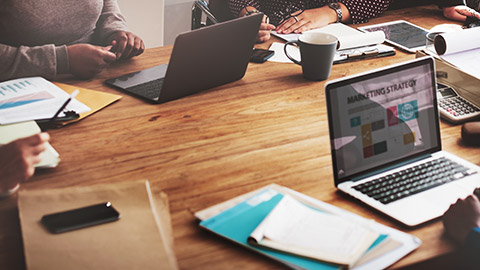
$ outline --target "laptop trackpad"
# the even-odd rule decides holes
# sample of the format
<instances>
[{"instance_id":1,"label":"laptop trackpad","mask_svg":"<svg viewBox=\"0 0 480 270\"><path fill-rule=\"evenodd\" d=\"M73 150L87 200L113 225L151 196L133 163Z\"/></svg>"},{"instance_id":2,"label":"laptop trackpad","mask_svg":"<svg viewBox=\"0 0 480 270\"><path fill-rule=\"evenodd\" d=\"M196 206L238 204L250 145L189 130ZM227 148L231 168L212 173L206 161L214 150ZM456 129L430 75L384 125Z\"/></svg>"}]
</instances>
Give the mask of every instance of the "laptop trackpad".
<instances>
[{"instance_id":1,"label":"laptop trackpad","mask_svg":"<svg viewBox=\"0 0 480 270\"><path fill-rule=\"evenodd\" d=\"M113 79L108 82L122 89L125 89L146 83L151 81L160 79L165 77L166 72L167 68L167 63L162 65L156 66L148 69L128 74Z\"/></svg>"}]
</instances>

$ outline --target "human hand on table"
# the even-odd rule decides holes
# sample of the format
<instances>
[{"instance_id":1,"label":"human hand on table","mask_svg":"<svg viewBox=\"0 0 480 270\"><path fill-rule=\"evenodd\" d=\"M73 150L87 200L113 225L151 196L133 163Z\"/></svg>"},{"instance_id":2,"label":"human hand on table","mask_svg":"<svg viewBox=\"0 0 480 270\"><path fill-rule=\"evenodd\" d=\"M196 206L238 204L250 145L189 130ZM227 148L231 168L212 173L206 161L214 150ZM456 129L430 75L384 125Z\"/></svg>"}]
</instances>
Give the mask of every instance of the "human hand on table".
<instances>
[{"instance_id":1,"label":"human hand on table","mask_svg":"<svg viewBox=\"0 0 480 270\"><path fill-rule=\"evenodd\" d=\"M447 7L443 8L443 13L445 17L452 20L461 21L465 21L467 17L474 17L480 20L480 13L471 8L468 7L464 5L461 5L457 6Z\"/></svg>"},{"instance_id":2,"label":"human hand on table","mask_svg":"<svg viewBox=\"0 0 480 270\"><path fill-rule=\"evenodd\" d=\"M40 155L46 148L46 142L48 142L50 138L47 133L41 133L16 140L0 147L0 193L4 193L15 188L19 183L28 180L34 173L35 169L34 165L41 161Z\"/></svg>"},{"instance_id":3,"label":"human hand on table","mask_svg":"<svg viewBox=\"0 0 480 270\"><path fill-rule=\"evenodd\" d=\"M459 243L463 244L464 243L469 232L475 227L480 227L480 201L475 195L471 195L464 199L459 199L456 203L451 205L449 209L447 210L443 216L443 221L446 233Z\"/></svg>"},{"instance_id":4,"label":"human hand on table","mask_svg":"<svg viewBox=\"0 0 480 270\"><path fill-rule=\"evenodd\" d=\"M275 29L275 26L269 23L269 20L267 16L265 14L262 21L257 38L257 42L261 43L266 41L270 39L271 35L271 31Z\"/></svg>"},{"instance_id":5,"label":"human hand on table","mask_svg":"<svg viewBox=\"0 0 480 270\"><path fill-rule=\"evenodd\" d=\"M116 31L110 38L110 43L112 47L111 51L115 53L118 59L125 59L140 55L144 52L145 48L144 42L141 38L130 32L124 31Z\"/></svg>"},{"instance_id":6,"label":"human hand on table","mask_svg":"<svg viewBox=\"0 0 480 270\"><path fill-rule=\"evenodd\" d=\"M319 28L334 22L336 22L337 18L336 12L327 6L322 7L313 9L309 9L304 11L298 11L292 14L286 19L282 22L276 27L276 31L281 34L302 33L308 30Z\"/></svg>"},{"instance_id":7,"label":"human hand on table","mask_svg":"<svg viewBox=\"0 0 480 270\"><path fill-rule=\"evenodd\" d=\"M88 79L99 73L110 63L114 62L118 58L114 53L110 51L112 47L110 46L104 47L96 46L88 44L75 44L67 46L67 50L69 62L70 73L79 78L84 79Z\"/></svg>"}]
</instances>

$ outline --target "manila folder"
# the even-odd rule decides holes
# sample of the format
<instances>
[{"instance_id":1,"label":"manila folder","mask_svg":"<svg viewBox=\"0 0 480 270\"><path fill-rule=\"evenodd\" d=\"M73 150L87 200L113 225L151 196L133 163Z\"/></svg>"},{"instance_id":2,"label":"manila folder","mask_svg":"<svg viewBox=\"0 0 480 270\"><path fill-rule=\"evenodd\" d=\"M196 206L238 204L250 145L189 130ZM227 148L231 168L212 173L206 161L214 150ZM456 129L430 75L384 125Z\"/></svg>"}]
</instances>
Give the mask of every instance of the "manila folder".
<instances>
[{"instance_id":1,"label":"manila folder","mask_svg":"<svg viewBox=\"0 0 480 270\"><path fill-rule=\"evenodd\" d=\"M84 187L74 187L58 189L34 190L20 190L18 200L18 205L23 239L26 264L28 269L125 269L177 269L176 261L173 253L171 237L165 230L166 226L157 222L170 224L168 205L165 195L159 199L152 197L148 181L137 182L104 184ZM112 205L120 214L120 218L116 221L58 234L49 233L42 225L40 221L43 215L91 205L100 203L110 201ZM166 229L171 233L171 227Z\"/></svg>"}]
</instances>

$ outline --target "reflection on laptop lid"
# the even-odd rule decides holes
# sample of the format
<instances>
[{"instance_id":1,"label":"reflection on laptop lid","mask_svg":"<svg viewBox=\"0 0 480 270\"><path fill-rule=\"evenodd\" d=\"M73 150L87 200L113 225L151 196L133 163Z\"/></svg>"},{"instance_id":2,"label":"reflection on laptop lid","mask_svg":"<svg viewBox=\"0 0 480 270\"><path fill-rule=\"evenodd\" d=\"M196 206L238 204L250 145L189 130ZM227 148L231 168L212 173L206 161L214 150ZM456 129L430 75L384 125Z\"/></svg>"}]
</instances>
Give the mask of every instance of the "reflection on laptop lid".
<instances>
[{"instance_id":1,"label":"reflection on laptop lid","mask_svg":"<svg viewBox=\"0 0 480 270\"><path fill-rule=\"evenodd\" d=\"M180 34L176 39L169 63L138 72L107 80L106 83L129 93L157 103L162 103L176 99L237 80L241 79L245 74L263 15L258 13L257 15L240 18Z\"/></svg>"},{"instance_id":2,"label":"reflection on laptop lid","mask_svg":"<svg viewBox=\"0 0 480 270\"><path fill-rule=\"evenodd\" d=\"M335 185L341 190L359 199L402 222L412 226L439 216L458 198L467 195L480 181L475 181L474 185L462 185L459 180L471 179L470 175L474 174L478 171L478 167L457 157L453 158L455 162L445 159L444 155L451 155L441 150L439 118L436 100L436 84L433 58L426 57L377 70L327 83L326 88L326 96L330 133L332 160ZM425 193L429 196L441 187L455 183L460 192L447 198L442 202L429 203L421 194ZM440 206L433 209L430 204ZM455 172L459 177L454 179Z\"/></svg>"}]
</instances>

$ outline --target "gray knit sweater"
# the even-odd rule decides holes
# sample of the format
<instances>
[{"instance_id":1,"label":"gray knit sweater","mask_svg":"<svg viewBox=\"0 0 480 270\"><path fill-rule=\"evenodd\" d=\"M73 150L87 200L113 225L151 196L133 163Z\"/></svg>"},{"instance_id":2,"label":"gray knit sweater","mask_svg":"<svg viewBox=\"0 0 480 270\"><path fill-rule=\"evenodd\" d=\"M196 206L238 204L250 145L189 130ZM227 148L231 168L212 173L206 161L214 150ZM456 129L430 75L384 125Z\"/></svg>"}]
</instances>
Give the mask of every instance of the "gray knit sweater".
<instances>
[{"instance_id":1,"label":"gray knit sweater","mask_svg":"<svg viewBox=\"0 0 480 270\"><path fill-rule=\"evenodd\" d=\"M125 18L121 15L116 0L0 0L0 81L21 77L32 76L42 76L48 79L54 79L59 74L68 73L69 63L66 45L81 43L87 43L105 46L109 36L119 30L126 30Z\"/></svg>"}]
</instances>

